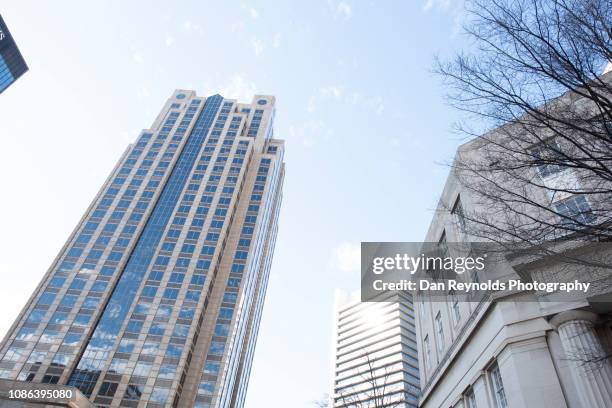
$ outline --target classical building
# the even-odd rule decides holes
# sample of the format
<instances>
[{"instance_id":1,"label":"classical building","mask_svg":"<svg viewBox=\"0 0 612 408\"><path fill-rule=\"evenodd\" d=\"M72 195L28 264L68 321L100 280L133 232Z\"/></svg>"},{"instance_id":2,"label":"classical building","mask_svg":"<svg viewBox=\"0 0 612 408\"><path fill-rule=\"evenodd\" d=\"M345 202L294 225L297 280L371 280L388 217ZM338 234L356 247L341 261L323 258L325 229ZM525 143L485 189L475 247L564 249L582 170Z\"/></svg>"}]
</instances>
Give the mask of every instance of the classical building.
<instances>
[{"instance_id":1,"label":"classical building","mask_svg":"<svg viewBox=\"0 0 612 408\"><path fill-rule=\"evenodd\" d=\"M244 402L275 243L284 172L283 141L273 138L275 97L258 95L248 105L218 96L200 97L192 91L176 90L167 101L150 129L143 130L135 143L126 150L5 337L0 348L0 377L32 384L54 384L75 387L98 407L241 407Z\"/></svg>"},{"instance_id":2,"label":"classical building","mask_svg":"<svg viewBox=\"0 0 612 408\"><path fill-rule=\"evenodd\" d=\"M28 70L27 65L16 44L1 15L0 16L0 94L6 89L22 75Z\"/></svg>"},{"instance_id":3,"label":"classical building","mask_svg":"<svg viewBox=\"0 0 612 408\"><path fill-rule=\"evenodd\" d=\"M376 302L366 302L352 301L337 306L334 345L333 383L330 398L332 407L337 408L360 407L381 407L416 408L419 391L419 376L415 327L412 298L410 294L384 296Z\"/></svg>"},{"instance_id":4,"label":"classical building","mask_svg":"<svg viewBox=\"0 0 612 408\"><path fill-rule=\"evenodd\" d=\"M432 300L421 294L415 298L421 389L420 406L424 408L599 408L612 407L612 365L609 357L612 349L611 304L600 297L610 293L609 288L589 296L551 299L550 295L535 292L501 293L495 298L490 294L466 300L450 292L445 300ZM467 189L455 170L451 170L425 241L445 243L477 241L466 228L466 215L486 212L488 208L482 207L473 190ZM560 193L550 197L536 191L532 199L553 207L570 222L577 217L583 225L592 222L588 197L568 193ZM512 264L515 276L524 280L553 280L560 263L536 257L521 265ZM545 186L553 183L561 190L560 184L579 180L573 169L550 166L544 163L528 176ZM483 139L478 138L460 147L458 154L479 158L483 155ZM503 146L507 132L502 135L493 130L486 136ZM483 277L475 274L465 279L482 281ZM572 96L563 97L576 99L572 103L581 101Z\"/></svg>"}]
</instances>

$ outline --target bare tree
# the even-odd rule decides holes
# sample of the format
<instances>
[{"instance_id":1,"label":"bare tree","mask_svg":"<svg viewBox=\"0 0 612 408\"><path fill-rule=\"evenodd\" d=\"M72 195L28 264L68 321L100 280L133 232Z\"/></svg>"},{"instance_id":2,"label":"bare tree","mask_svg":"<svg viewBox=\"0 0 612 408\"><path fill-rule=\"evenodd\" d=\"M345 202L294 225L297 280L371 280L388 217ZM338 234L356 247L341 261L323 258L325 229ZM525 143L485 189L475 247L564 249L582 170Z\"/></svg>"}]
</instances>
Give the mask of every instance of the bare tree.
<instances>
[{"instance_id":1,"label":"bare tree","mask_svg":"<svg viewBox=\"0 0 612 408\"><path fill-rule=\"evenodd\" d=\"M477 207L488 209L477 213L460 209L470 234L490 241L531 245L567 238L606 241L612 238L612 72L601 75L606 64L612 60L612 3L608 0L467 0L465 33L473 42L473 48L448 61L437 60L436 69L450 87L448 98L451 104L469 115L457 128L466 136L480 136L461 148L453 165L454 173ZM456 203L448 203L445 210L457 212Z\"/></svg>"},{"instance_id":2,"label":"bare tree","mask_svg":"<svg viewBox=\"0 0 612 408\"><path fill-rule=\"evenodd\" d=\"M337 388L333 397L336 403L331 403L329 396L325 396L320 400L315 402L314 405L319 408L329 408L333 407L352 408L391 408L403 406L407 401L407 393L403 386L398 387L395 381L392 381L392 375L398 372L397 368L393 369L393 364L379 364L376 358L367 351L365 349L360 357L365 360L358 372L357 379L355 383L346 387Z\"/></svg>"}]
</instances>

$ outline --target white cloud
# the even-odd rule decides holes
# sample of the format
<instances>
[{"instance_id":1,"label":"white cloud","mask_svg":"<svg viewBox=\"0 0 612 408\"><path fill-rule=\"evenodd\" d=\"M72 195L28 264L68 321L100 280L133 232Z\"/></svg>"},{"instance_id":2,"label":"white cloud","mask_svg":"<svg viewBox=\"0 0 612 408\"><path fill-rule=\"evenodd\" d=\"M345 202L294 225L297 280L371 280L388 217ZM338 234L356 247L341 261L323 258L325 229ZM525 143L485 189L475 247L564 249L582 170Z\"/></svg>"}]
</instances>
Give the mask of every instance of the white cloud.
<instances>
[{"instance_id":1,"label":"white cloud","mask_svg":"<svg viewBox=\"0 0 612 408\"><path fill-rule=\"evenodd\" d=\"M453 28L451 34L451 38L453 39L457 37L460 33L467 17L467 14L463 8L458 8L455 15L453 19Z\"/></svg>"},{"instance_id":2,"label":"white cloud","mask_svg":"<svg viewBox=\"0 0 612 408\"><path fill-rule=\"evenodd\" d=\"M281 33L279 32L277 32L274 36L272 44L273 48L279 48L281 44Z\"/></svg>"},{"instance_id":3,"label":"white cloud","mask_svg":"<svg viewBox=\"0 0 612 408\"><path fill-rule=\"evenodd\" d=\"M256 9L251 7L249 10L249 14L252 19L256 19L259 18L259 13Z\"/></svg>"},{"instance_id":4,"label":"white cloud","mask_svg":"<svg viewBox=\"0 0 612 408\"><path fill-rule=\"evenodd\" d=\"M315 96L311 96L309 99L307 107L307 111L310 113L314 112L315 110Z\"/></svg>"},{"instance_id":5,"label":"white cloud","mask_svg":"<svg viewBox=\"0 0 612 408\"><path fill-rule=\"evenodd\" d=\"M326 86L328 87L323 87L319 88L318 93L323 97L330 97L335 99L339 99L342 95L342 89L338 86Z\"/></svg>"},{"instance_id":6,"label":"white cloud","mask_svg":"<svg viewBox=\"0 0 612 408\"><path fill-rule=\"evenodd\" d=\"M146 87L141 87L137 92L137 98L140 100L142 100L149 97L150 96L150 92L148 88Z\"/></svg>"},{"instance_id":7,"label":"white cloud","mask_svg":"<svg viewBox=\"0 0 612 408\"><path fill-rule=\"evenodd\" d=\"M246 27L244 22L242 21L237 21L233 23L232 23L230 27L230 30L235 33L238 32L244 31Z\"/></svg>"},{"instance_id":8,"label":"white cloud","mask_svg":"<svg viewBox=\"0 0 612 408\"><path fill-rule=\"evenodd\" d=\"M373 111L377 114L381 114L384 110L383 98L379 96L368 96L356 91L345 91L341 86L335 85L330 85L332 86L321 87L317 89L309 101L308 109L309 113L315 110L317 99L331 99L359 107L368 109Z\"/></svg>"},{"instance_id":9,"label":"white cloud","mask_svg":"<svg viewBox=\"0 0 612 408\"><path fill-rule=\"evenodd\" d=\"M141 53L138 51L133 51L132 57L134 62L138 63L142 63L144 60L142 53Z\"/></svg>"},{"instance_id":10,"label":"white cloud","mask_svg":"<svg viewBox=\"0 0 612 408\"><path fill-rule=\"evenodd\" d=\"M436 9L440 11L445 11L449 9L451 2L451 0L426 0L423 6L423 11L427 12L435 8Z\"/></svg>"},{"instance_id":11,"label":"white cloud","mask_svg":"<svg viewBox=\"0 0 612 408\"><path fill-rule=\"evenodd\" d=\"M352 16L352 6L348 1L344 0L339 1L335 0L328 0L328 5L333 15L334 19L338 19L349 20Z\"/></svg>"},{"instance_id":12,"label":"white cloud","mask_svg":"<svg viewBox=\"0 0 612 408\"><path fill-rule=\"evenodd\" d=\"M191 31L193 28L193 22L192 24L191 20L186 20L183 24L182 28L186 31Z\"/></svg>"},{"instance_id":13,"label":"white cloud","mask_svg":"<svg viewBox=\"0 0 612 408\"><path fill-rule=\"evenodd\" d=\"M350 5L346 2L345 1L341 1L337 6L336 11L337 15L341 16L345 19L349 19L352 15L352 9Z\"/></svg>"},{"instance_id":14,"label":"white cloud","mask_svg":"<svg viewBox=\"0 0 612 408\"><path fill-rule=\"evenodd\" d=\"M346 241L344 241L334 248L332 255L331 262L331 267L342 272L356 272L360 271L361 259L360 244Z\"/></svg>"},{"instance_id":15,"label":"white cloud","mask_svg":"<svg viewBox=\"0 0 612 408\"><path fill-rule=\"evenodd\" d=\"M333 136L334 130L330 128L329 129L323 120L313 119L298 125L293 125L289 127L289 139L293 141L294 140L306 147L312 147L319 138L328 139Z\"/></svg>"},{"instance_id":16,"label":"white cloud","mask_svg":"<svg viewBox=\"0 0 612 408\"><path fill-rule=\"evenodd\" d=\"M174 42L174 38L171 36L167 36L165 40L165 43L167 47L171 47L172 46Z\"/></svg>"},{"instance_id":17,"label":"white cloud","mask_svg":"<svg viewBox=\"0 0 612 408\"><path fill-rule=\"evenodd\" d=\"M334 307L336 311L341 307L354 302L360 301L361 297L361 290L348 291L344 289L340 288L334 288Z\"/></svg>"},{"instance_id":18,"label":"white cloud","mask_svg":"<svg viewBox=\"0 0 612 408\"><path fill-rule=\"evenodd\" d=\"M206 95L219 94L226 98L238 100L240 102L250 103L257 89L255 83L247 79L241 74L234 74L226 83L205 84L204 89Z\"/></svg>"},{"instance_id":19,"label":"white cloud","mask_svg":"<svg viewBox=\"0 0 612 408\"><path fill-rule=\"evenodd\" d=\"M359 92L353 92L349 95L347 95L347 99L351 104L362 107L374 110L377 114L381 114L383 112L384 108L382 97L378 96L371 97L363 95Z\"/></svg>"},{"instance_id":20,"label":"white cloud","mask_svg":"<svg viewBox=\"0 0 612 408\"><path fill-rule=\"evenodd\" d=\"M264 49L264 45L262 41L256 38L252 38L251 43L254 52L256 56L260 56L263 53Z\"/></svg>"},{"instance_id":21,"label":"white cloud","mask_svg":"<svg viewBox=\"0 0 612 408\"><path fill-rule=\"evenodd\" d=\"M188 19L182 25L182 27L183 31L188 32L195 32L199 34L203 34L203 28L199 25L195 23Z\"/></svg>"}]
</instances>

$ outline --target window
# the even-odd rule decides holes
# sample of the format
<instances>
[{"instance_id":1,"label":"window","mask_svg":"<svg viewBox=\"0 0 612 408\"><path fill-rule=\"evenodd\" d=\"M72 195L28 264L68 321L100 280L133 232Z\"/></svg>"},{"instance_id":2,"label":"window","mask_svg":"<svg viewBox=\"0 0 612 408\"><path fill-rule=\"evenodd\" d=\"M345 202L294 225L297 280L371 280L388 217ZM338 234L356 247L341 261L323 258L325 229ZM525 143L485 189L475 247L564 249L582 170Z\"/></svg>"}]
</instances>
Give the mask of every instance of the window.
<instances>
[{"instance_id":1,"label":"window","mask_svg":"<svg viewBox=\"0 0 612 408\"><path fill-rule=\"evenodd\" d=\"M113 397L114 396L117 389L118 383L110 382L103 382L98 393L98 395L103 396Z\"/></svg>"},{"instance_id":2,"label":"window","mask_svg":"<svg viewBox=\"0 0 612 408\"><path fill-rule=\"evenodd\" d=\"M451 211L451 213L454 216L458 226L461 231L464 232L466 231L466 223L464 210L461 201L460 196L458 196L455 202Z\"/></svg>"},{"instance_id":3,"label":"window","mask_svg":"<svg viewBox=\"0 0 612 408\"><path fill-rule=\"evenodd\" d=\"M191 280L191 284L202 285L205 283L205 276L203 275L193 275Z\"/></svg>"},{"instance_id":4,"label":"window","mask_svg":"<svg viewBox=\"0 0 612 408\"><path fill-rule=\"evenodd\" d=\"M169 390L168 388L158 387L154 387L151 394L150 399L151 402L160 403L158 404L163 404L165 403L167 399L169 394Z\"/></svg>"},{"instance_id":5,"label":"window","mask_svg":"<svg viewBox=\"0 0 612 408\"><path fill-rule=\"evenodd\" d=\"M52 365L62 366L64 367L68 365L70 361L72 356L71 354L61 353L56 353L53 357L51 366Z\"/></svg>"},{"instance_id":6,"label":"window","mask_svg":"<svg viewBox=\"0 0 612 408\"><path fill-rule=\"evenodd\" d=\"M62 277L53 277L50 281L48 285L50 287L58 287L56 288L62 287L62 286L66 280L66 278Z\"/></svg>"},{"instance_id":7,"label":"window","mask_svg":"<svg viewBox=\"0 0 612 408\"><path fill-rule=\"evenodd\" d=\"M24 327L25 328L20 329L17 335L16 339L19 340L25 340L23 341L31 340L34 336L35 330L37 329Z\"/></svg>"},{"instance_id":8,"label":"window","mask_svg":"<svg viewBox=\"0 0 612 408\"><path fill-rule=\"evenodd\" d=\"M177 324L174 328L172 335L178 337L179 337L183 338L188 336L190 326L181 324Z\"/></svg>"},{"instance_id":9,"label":"window","mask_svg":"<svg viewBox=\"0 0 612 408\"><path fill-rule=\"evenodd\" d=\"M210 395L213 393L214 389L214 383L210 382L201 382L198 389L198 394L203 395Z\"/></svg>"},{"instance_id":10,"label":"window","mask_svg":"<svg viewBox=\"0 0 612 408\"><path fill-rule=\"evenodd\" d=\"M437 334L438 338L437 339L438 350L440 353L444 351L445 345L444 333L443 328L443 323L442 321L440 312L438 312L435 319Z\"/></svg>"},{"instance_id":11,"label":"window","mask_svg":"<svg viewBox=\"0 0 612 408\"><path fill-rule=\"evenodd\" d=\"M152 364L147 362L139 361L136 365L133 372L133 375L147 377L151 369L152 365Z\"/></svg>"},{"instance_id":12,"label":"window","mask_svg":"<svg viewBox=\"0 0 612 408\"><path fill-rule=\"evenodd\" d=\"M91 291L102 292L104 291L108 283L109 282L96 280L91 289Z\"/></svg>"},{"instance_id":13,"label":"window","mask_svg":"<svg viewBox=\"0 0 612 408\"><path fill-rule=\"evenodd\" d=\"M24 351L21 349L13 346L8 349L3 359L5 361L16 361L20 358Z\"/></svg>"},{"instance_id":14,"label":"window","mask_svg":"<svg viewBox=\"0 0 612 408\"><path fill-rule=\"evenodd\" d=\"M154 335L163 335L166 327L166 324L164 323L153 323L150 328L149 330L149 334Z\"/></svg>"},{"instance_id":15,"label":"window","mask_svg":"<svg viewBox=\"0 0 612 408\"><path fill-rule=\"evenodd\" d=\"M233 309L229 308L221 308L219 314L219 318L222 319L230 320L232 317L233 313Z\"/></svg>"},{"instance_id":16,"label":"window","mask_svg":"<svg viewBox=\"0 0 612 408\"><path fill-rule=\"evenodd\" d=\"M220 369L220 363L216 362L206 362L204 369L204 373L207 374L215 375L219 373Z\"/></svg>"},{"instance_id":17,"label":"window","mask_svg":"<svg viewBox=\"0 0 612 408\"><path fill-rule=\"evenodd\" d=\"M34 350L30 355L27 361L27 363L37 364L41 364L45 359L47 355L47 351L40 351Z\"/></svg>"},{"instance_id":18,"label":"window","mask_svg":"<svg viewBox=\"0 0 612 408\"><path fill-rule=\"evenodd\" d=\"M144 286L143 290L142 291L142 296L145 297L154 297L157 291L157 287L151 286Z\"/></svg>"},{"instance_id":19,"label":"window","mask_svg":"<svg viewBox=\"0 0 612 408\"><path fill-rule=\"evenodd\" d=\"M500 371L496 361L490 368L490 375L491 377L496 405L499 408L507 408L508 406L504 388Z\"/></svg>"},{"instance_id":20,"label":"window","mask_svg":"<svg viewBox=\"0 0 612 408\"><path fill-rule=\"evenodd\" d=\"M164 292L164 293L163 297L167 299L177 299L179 290L174 288L166 288Z\"/></svg>"},{"instance_id":21,"label":"window","mask_svg":"<svg viewBox=\"0 0 612 408\"><path fill-rule=\"evenodd\" d=\"M56 294L51 292L43 292L38 302L39 305L49 305L54 301Z\"/></svg>"},{"instance_id":22,"label":"window","mask_svg":"<svg viewBox=\"0 0 612 408\"><path fill-rule=\"evenodd\" d=\"M158 309L156 312L156 316L155 314L156 319L162 319L167 320L164 318L168 318L172 313L172 306L168 305L159 305Z\"/></svg>"},{"instance_id":23,"label":"window","mask_svg":"<svg viewBox=\"0 0 612 408\"><path fill-rule=\"evenodd\" d=\"M107 370L112 373L117 373L121 374L125 373L126 368L128 363L128 360L124 359L120 359L114 358L115 359L112 359L109 369Z\"/></svg>"},{"instance_id":24,"label":"window","mask_svg":"<svg viewBox=\"0 0 612 408\"><path fill-rule=\"evenodd\" d=\"M425 295L426 294L422 293L420 295L420 305L419 310L421 318L423 318L425 314Z\"/></svg>"},{"instance_id":25,"label":"window","mask_svg":"<svg viewBox=\"0 0 612 408\"><path fill-rule=\"evenodd\" d=\"M200 295L200 291L194 290L189 290L186 292L185 299L187 300L196 301L196 303L199 299Z\"/></svg>"},{"instance_id":26,"label":"window","mask_svg":"<svg viewBox=\"0 0 612 408\"><path fill-rule=\"evenodd\" d=\"M562 223L569 226L577 224L589 224L594 222L596 218L592 211L590 204L584 196L580 195L574 195L562 201L555 203L555 209L562 217Z\"/></svg>"},{"instance_id":27,"label":"window","mask_svg":"<svg viewBox=\"0 0 612 408\"><path fill-rule=\"evenodd\" d=\"M77 333L67 333L65 337L64 336L63 344L68 345L77 345L80 340L81 336L81 334Z\"/></svg>"},{"instance_id":28,"label":"window","mask_svg":"<svg viewBox=\"0 0 612 408\"><path fill-rule=\"evenodd\" d=\"M59 376L49 375L45 375L42 380L42 383L57 384L59 380L60 377Z\"/></svg>"},{"instance_id":29,"label":"window","mask_svg":"<svg viewBox=\"0 0 612 408\"><path fill-rule=\"evenodd\" d=\"M148 314L151 307L151 303L147 302L139 301L136 306L134 312L136 314Z\"/></svg>"},{"instance_id":30,"label":"window","mask_svg":"<svg viewBox=\"0 0 612 408\"><path fill-rule=\"evenodd\" d=\"M460 313L459 304L458 298L455 291L453 290L449 291L449 293L451 301L451 305L453 312L454 323L456 324L460 322L461 317Z\"/></svg>"},{"instance_id":31,"label":"window","mask_svg":"<svg viewBox=\"0 0 612 408\"><path fill-rule=\"evenodd\" d=\"M167 379L174 379L174 378L176 374L176 366L175 366L171 364L163 364L160 368L158 376L158 378Z\"/></svg>"},{"instance_id":32,"label":"window","mask_svg":"<svg viewBox=\"0 0 612 408\"><path fill-rule=\"evenodd\" d=\"M213 341L210 346L209 351L210 355L223 355L223 354L225 347L225 343Z\"/></svg>"},{"instance_id":33,"label":"window","mask_svg":"<svg viewBox=\"0 0 612 408\"><path fill-rule=\"evenodd\" d=\"M54 330L46 329L45 330L42 334L39 340L40 343L52 343L58 336L58 332Z\"/></svg>"},{"instance_id":34,"label":"window","mask_svg":"<svg viewBox=\"0 0 612 408\"><path fill-rule=\"evenodd\" d=\"M431 366L431 349L428 335L426 335L426 336L423 343L424 347L424 363L426 371L430 370Z\"/></svg>"},{"instance_id":35,"label":"window","mask_svg":"<svg viewBox=\"0 0 612 408\"><path fill-rule=\"evenodd\" d=\"M183 348L181 345L173 344L169 344L166 351L166 356L173 358L180 358L181 354L182 354Z\"/></svg>"},{"instance_id":36,"label":"window","mask_svg":"<svg viewBox=\"0 0 612 408\"><path fill-rule=\"evenodd\" d=\"M133 384L129 384L126 390L123 398L127 400L139 400L143 392L144 386L142 385Z\"/></svg>"},{"instance_id":37,"label":"window","mask_svg":"<svg viewBox=\"0 0 612 408\"><path fill-rule=\"evenodd\" d=\"M530 150L533 159L533 163L537 166L538 171L541 177L547 177L556 174L564 169L557 164L562 158L562 154L559 146L555 140L551 139L535 147Z\"/></svg>"},{"instance_id":38,"label":"window","mask_svg":"<svg viewBox=\"0 0 612 408\"><path fill-rule=\"evenodd\" d=\"M126 353L130 353L133 351L135 344L135 340L131 339L123 338L120 342L117 351L120 352Z\"/></svg>"},{"instance_id":39,"label":"window","mask_svg":"<svg viewBox=\"0 0 612 408\"><path fill-rule=\"evenodd\" d=\"M57 324L62 324L66 322L68 314L63 312L56 312L51 318L50 323Z\"/></svg>"},{"instance_id":40,"label":"window","mask_svg":"<svg viewBox=\"0 0 612 408\"><path fill-rule=\"evenodd\" d=\"M78 298L78 296L74 295L65 295L63 299L61 300L60 305L60 306L65 307L73 307L75 304Z\"/></svg>"},{"instance_id":41,"label":"window","mask_svg":"<svg viewBox=\"0 0 612 408\"><path fill-rule=\"evenodd\" d=\"M230 293L224 293L223 302L226 303L236 303L237 298L237 294L232 292Z\"/></svg>"},{"instance_id":42,"label":"window","mask_svg":"<svg viewBox=\"0 0 612 408\"><path fill-rule=\"evenodd\" d=\"M126 326L125 332L130 333L140 333L141 330L144 322L139 320L131 319L128 323L127 328Z\"/></svg>"},{"instance_id":43,"label":"window","mask_svg":"<svg viewBox=\"0 0 612 408\"><path fill-rule=\"evenodd\" d=\"M159 352L160 344L160 343L153 341L146 341L143 346L141 353L143 355L155 355Z\"/></svg>"},{"instance_id":44,"label":"window","mask_svg":"<svg viewBox=\"0 0 612 408\"><path fill-rule=\"evenodd\" d=\"M180 311L179 314L179 318L186 319L191 319L194 317L195 313L195 308L186 306L183 306Z\"/></svg>"},{"instance_id":45,"label":"window","mask_svg":"<svg viewBox=\"0 0 612 408\"><path fill-rule=\"evenodd\" d=\"M477 408L475 396L474 392L472 388L469 388L466 392L464 396L465 400L465 407L468 408Z\"/></svg>"},{"instance_id":46,"label":"window","mask_svg":"<svg viewBox=\"0 0 612 408\"><path fill-rule=\"evenodd\" d=\"M98 305L100 301L100 298L91 296L87 296L89 297L86 297L83 303L82 307L88 309L95 309Z\"/></svg>"},{"instance_id":47,"label":"window","mask_svg":"<svg viewBox=\"0 0 612 408\"><path fill-rule=\"evenodd\" d=\"M215 336L224 337L228 336L229 330L229 325L227 324L218 324L215 326L214 333Z\"/></svg>"}]
</instances>

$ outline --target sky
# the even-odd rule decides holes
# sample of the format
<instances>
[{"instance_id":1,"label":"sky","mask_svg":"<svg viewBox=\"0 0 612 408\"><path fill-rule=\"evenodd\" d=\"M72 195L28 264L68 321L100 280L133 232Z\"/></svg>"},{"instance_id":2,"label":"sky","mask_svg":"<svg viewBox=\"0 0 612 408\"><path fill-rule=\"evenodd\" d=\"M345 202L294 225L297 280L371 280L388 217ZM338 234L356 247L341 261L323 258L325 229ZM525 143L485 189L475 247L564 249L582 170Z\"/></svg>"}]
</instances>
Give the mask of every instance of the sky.
<instances>
[{"instance_id":1,"label":"sky","mask_svg":"<svg viewBox=\"0 0 612 408\"><path fill-rule=\"evenodd\" d=\"M359 242L364 241L422 241L448 172L448 164L463 139L451 130L459 115L445 103L442 81L432 72L434 56L448 56L466 46L460 28L464 13L460 2L453 0L357 1L345 0L254 2L186 1L62 1L4 0L0 11L31 69L0 96L0 224L3 232L0 236L0 333L5 334L124 150L153 119L175 88L194 89L200 95L217 94L249 103L254 93L277 96L276 137L286 140L286 177L277 244L247 399L246 408L312 407L330 387L334 293L339 290L353 292L359 285Z\"/></svg>"}]
</instances>

